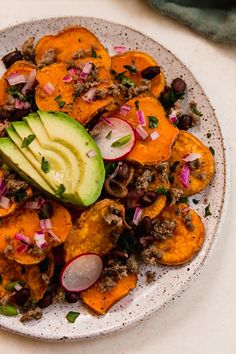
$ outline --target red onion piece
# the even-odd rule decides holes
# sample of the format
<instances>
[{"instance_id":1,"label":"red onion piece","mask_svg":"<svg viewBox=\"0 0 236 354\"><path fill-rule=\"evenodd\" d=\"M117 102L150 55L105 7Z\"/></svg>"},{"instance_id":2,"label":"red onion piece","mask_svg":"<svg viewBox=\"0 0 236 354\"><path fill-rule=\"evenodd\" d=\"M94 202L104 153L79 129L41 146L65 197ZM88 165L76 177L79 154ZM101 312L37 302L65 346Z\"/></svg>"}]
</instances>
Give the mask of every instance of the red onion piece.
<instances>
[{"instance_id":1,"label":"red onion piece","mask_svg":"<svg viewBox=\"0 0 236 354\"><path fill-rule=\"evenodd\" d=\"M178 120L176 116L172 116L174 117L170 117L169 120L174 124L175 122L176 124Z\"/></svg>"},{"instance_id":2,"label":"red onion piece","mask_svg":"<svg viewBox=\"0 0 236 354\"><path fill-rule=\"evenodd\" d=\"M7 77L6 78L10 86L15 85L22 83L26 83L27 80L26 79L24 75L20 74L15 72L11 75Z\"/></svg>"},{"instance_id":3,"label":"red onion piece","mask_svg":"<svg viewBox=\"0 0 236 354\"><path fill-rule=\"evenodd\" d=\"M37 247L42 249L46 248L47 244L46 239L45 241L45 236L43 232L39 231L40 232L35 232L34 237Z\"/></svg>"},{"instance_id":4,"label":"red onion piece","mask_svg":"<svg viewBox=\"0 0 236 354\"><path fill-rule=\"evenodd\" d=\"M42 230L46 230L45 221L44 219L40 219L40 229Z\"/></svg>"},{"instance_id":5,"label":"red onion piece","mask_svg":"<svg viewBox=\"0 0 236 354\"><path fill-rule=\"evenodd\" d=\"M39 197L33 201L29 201L24 204L24 208L29 209L40 209L41 206L45 203L45 199L41 197Z\"/></svg>"},{"instance_id":6,"label":"red onion piece","mask_svg":"<svg viewBox=\"0 0 236 354\"><path fill-rule=\"evenodd\" d=\"M32 106L31 105L29 102L25 101L25 102L20 101L17 97L15 100L15 108L18 109L28 109Z\"/></svg>"},{"instance_id":7,"label":"red onion piece","mask_svg":"<svg viewBox=\"0 0 236 354\"><path fill-rule=\"evenodd\" d=\"M80 74L80 78L83 80L85 80L90 73L91 73L93 66L94 65L90 62L87 62L84 66Z\"/></svg>"},{"instance_id":8,"label":"red onion piece","mask_svg":"<svg viewBox=\"0 0 236 354\"><path fill-rule=\"evenodd\" d=\"M26 244L22 243L19 247L17 247L16 251L21 254L25 252L28 248L29 246Z\"/></svg>"},{"instance_id":9,"label":"red onion piece","mask_svg":"<svg viewBox=\"0 0 236 354\"><path fill-rule=\"evenodd\" d=\"M50 218L46 218L48 219L44 219L44 221L46 229L52 229L53 227L52 226L52 222Z\"/></svg>"},{"instance_id":10,"label":"red onion piece","mask_svg":"<svg viewBox=\"0 0 236 354\"><path fill-rule=\"evenodd\" d=\"M73 80L71 76L64 76L62 80L63 82L68 83L69 83Z\"/></svg>"},{"instance_id":11,"label":"red onion piece","mask_svg":"<svg viewBox=\"0 0 236 354\"><path fill-rule=\"evenodd\" d=\"M187 162L191 162L196 160L200 158L202 155L198 153L189 153L188 155L183 158L183 161Z\"/></svg>"},{"instance_id":12,"label":"red onion piece","mask_svg":"<svg viewBox=\"0 0 236 354\"><path fill-rule=\"evenodd\" d=\"M94 87L93 87L89 89L83 97L82 97L85 102L89 103L93 102L94 99L96 95L97 91L98 90Z\"/></svg>"},{"instance_id":13,"label":"red onion piece","mask_svg":"<svg viewBox=\"0 0 236 354\"><path fill-rule=\"evenodd\" d=\"M14 288L16 291L20 291L23 287L18 283L16 283L14 287Z\"/></svg>"},{"instance_id":14,"label":"red onion piece","mask_svg":"<svg viewBox=\"0 0 236 354\"><path fill-rule=\"evenodd\" d=\"M141 125L138 125L135 130L138 136L143 140L145 140L148 136L148 134L145 130Z\"/></svg>"},{"instance_id":15,"label":"red onion piece","mask_svg":"<svg viewBox=\"0 0 236 354\"><path fill-rule=\"evenodd\" d=\"M180 179L182 184L184 188L188 188L189 187L190 179L190 170L188 164L185 163L183 166L183 167L180 173Z\"/></svg>"},{"instance_id":16,"label":"red onion piece","mask_svg":"<svg viewBox=\"0 0 236 354\"><path fill-rule=\"evenodd\" d=\"M5 183L3 179L0 179L0 197L5 194L5 193L7 190L6 184Z\"/></svg>"},{"instance_id":17,"label":"red onion piece","mask_svg":"<svg viewBox=\"0 0 236 354\"><path fill-rule=\"evenodd\" d=\"M0 207L2 207L4 209L8 209L10 205L10 199L2 195L0 198Z\"/></svg>"},{"instance_id":18,"label":"red onion piece","mask_svg":"<svg viewBox=\"0 0 236 354\"><path fill-rule=\"evenodd\" d=\"M158 132L157 131L153 131L150 135L151 140L154 141L155 140L160 136Z\"/></svg>"},{"instance_id":19,"label":"red onion piece","mask_svg":"<svg viewBox=\"0 0 236 354\"><path fill-rule=\"evenodd\" d=\"M136 225L138 225L141 219L142 215L142 209L140 207L136 207L133 218L133 223Z\"/></svg>"},{"instance_id":20,"label":"red onion piece","mask_svg":"<svg viewBox=\"0 0 236 354\"><path fill-rule=\"evenodd\" d=\"M113 48L117 54L121 54L125 52L126 50L127 52L127 47L123 45L117 45L113 46Z\"/></svg>"},{"instance_id":21,"label":"red onion piece","mask_svg":"<svg viewBox=\"0 0 236 354\"><path fill-rule=\"evenodd\" d=\"M47 83L43 86L44 91L49 95L53 94L52 93L55 89L56 88L52 85L53 84L49 82Z\"/></svg>"},{"instance_id":22,"label":"red onion piece","mask_svg":"<svg viewBox=\"0 0 236 354\"><path fill-rule=\"evenodd\" d=\"M36 77L36 71L34 68L30 73L29 75L26 83L22 89L22 91L21 91L24 96L27 92L31 91L35 83Z\"/></svg>"},{"instance_id":23,"label":"red onion piece","mask_svg":"<svg viewBox=\"0 0 236 354\"><path fill-rule=\"evenodd\" d=\"M88 151L86 154L89 158L92 158L96 156L96 151L92 150Z\"/></svg>"},{"instance_id":24,"label":"red onion piece","mask_svg":"<svg viewBox=\"0 0 236 354\"><path fill-rule=\"evenodd\" d=\"M120 115L124 117L128 114L131 109L131 106L127 104L122 105L117 111L116 111L113 113Z\"/></svg>"},{"instance_id":25,"label":"red onion piece","mask_svg":"<svg viewBox=\"0 0 236 354\"><path fill-rule=\"evenodd\" d=\"M111 121L110 122L109 118L105 117L102 117L102 119L105 123L111 127L113 127L113 125Z\"/></svg>"},{"instance_id":26,"label":"red onion piece","mask_svg":"<svg viewBox=\"0 0 236 354\"><path fill-rule=\"evenodd\" d=\"M138 110L137 112L136 110L136 116L137 114L139 124L142 126L146 126L146 122L143 111L142 110Z\"/></svg>"},{"instance_id":27,"label":"red onion piece","mask_svg":"<svg viewBox=\"0 0 236 354\"><path fill-rule=\"evenodd\" d=\"M56 235L52 229L48 229L47 232L48 232L50 236L52 236L53 239L58 242L61 242L60 238Z\"/></svg>"},{"instance_id":28,"label":"red onion piece","mask_svg":"<svg viewBox=\"0 0 236 354\"><path fill-rule=\"evenodd\" d=\"M20 233L16 233L14 236L14 240L15 239L24 243L28 245L32 243L31 242L30 238L25 235Z\"/></svg>"}]
</instances>

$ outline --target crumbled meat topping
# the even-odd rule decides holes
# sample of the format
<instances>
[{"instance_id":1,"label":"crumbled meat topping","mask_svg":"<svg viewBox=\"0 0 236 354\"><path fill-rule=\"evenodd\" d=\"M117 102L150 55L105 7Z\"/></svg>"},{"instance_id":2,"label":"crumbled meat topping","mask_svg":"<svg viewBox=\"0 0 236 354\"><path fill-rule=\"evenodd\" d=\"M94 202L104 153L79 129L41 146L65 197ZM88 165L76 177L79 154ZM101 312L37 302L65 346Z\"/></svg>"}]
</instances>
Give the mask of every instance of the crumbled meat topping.
<instances>
[{"instance_id":1,"label":"crumbled meat topping","mask_svg":"<svg viewBox=\"0 0 236 354\"><path fill-rule=\"evenodd\" d=\"M156 279L156 273L152 271L147 271L146 274L146 283L148 284L155 281Z\"/></svg>"},{"instance_id":2,"label":"crumbled meat topping","mask_svg":"<svg viewBox=\"0 0 236 354\"><path fill-rule=\"evenodd\" d=\"M191 170L199 169L201 166L201 161L199 159L195 159L197 160L191 161L189 162L188 165Z\"/></svg>"},{"instance_id":3,"label":"crumbled meat topping","mask_svg":"<svg viewBox=\"0 0 236 354\"><path fill-rule=\"evenodd\" d=\"M45 283L46 284L48 285L50 282L50 277L45 273L42 274L42 279Z\"/></svg>"},{"instance_id":4,"label":"crumbled meat topping","mask_svg":"<svg viewBox=\"0 0 236 354\"><path fill-rule=\"evenodd\" d=\"M34 42L35 38L33 37L29 37L23 44L21 50L22 55L24 59L29 60L34 60L35 52L34 46Z\"/></svg>"},{"instance_id":5,"label":"crumbled meat topping","mask_svg":"<svg viewBox=\"0 0 236 354\"><path fill-rule=\"evenodd\" d=\"M92 82L87 82L83 83L79 82L76 82L73 86L74 93L73 93L75 98L80 96L82 93L82 92L86 93L89 89L93 87L97 87L99 84L99 82L97 81L90 81Z\"/></svg>"},{"instance_id":6,"label":"crumbled meat topping","mask_svg":"<svg viewBox=\"0 0 236 354\"><path fill-rule=\"evenodd\" d=\"M65 293L63 289L61 288L57 288L55 294L53 296L53 303L58 303L62 302L65 298Z\"/></svg>"},{"instance_id":7,"label":"crumbled meat topping","mask_svg":"<svg viewBox=\"0 0 236 354\"><path fill-rule=\"evenodd\" d=\"M171 236L172 236L174 231L176 227L176 222L172 220L167 220L167 219L165 220L156 220L153 224L151 235L157 240L165 240Z\"/></svg>"},{"instance_id":8,"label":"crumbled meat topping","mask_svg":"<svg viewBox=\"0 0 236 354\"><path fill-rule=\"evenodd\" d=\"M119 227L121 227L123 223L123 221L121 217L111 213L109 213L104 216L104 220L109 224L107 225L115 225Z\"/></svg>"},{"instance_id":9,"label":"crumbled meat topping","mask_svg":"<svg viewBox=\"0 0 236 354\"><path fill-rule=\"evenodd\" d=\"M196 178L200 180L202 180L206 179L207 175L206 172L202 171L201 172L193 171L192 175Z\"/></svg>"},{"instance_id":10,"label":"crumbled meat topping","mask_svg":"<svg viewBox=\"0 0 236 354\"><path fill-rule=\"evenodd\" d=\"M170 189L170 195L171 201L170 205L172 205L178 202L182 196L183 196L184 192L182 189L173 187L173 188Z\"/></svg>"},{"instance_id":11,"label":"crumbled meat topping","mask_svg":"<svg viewBox=\"0 0 236 354\"><path fill-rule=\"evenodd\" d=\"M118 263L115 264L104 268L101 279L100 285L99 285L102 292L108 291L110 290L116 285L117 281L125 277L127 277L128 273L128 270L126 265L121 265Z\"/></svg>"},{"instance_id":12,"label":"crumbled meat topping","mask_svg":"<svg viewBox=\"0 0 236 354\"><path fill-rule=\"evenodd\" d=\"M189 231L193 231L194 230L194 226L192 222L192 214L189 212L183 216L183 220L186 226L186 227Z\"/></svg>"},{"instance_id":13,"label":"crumbled meat topping","mask_svg":"<svg viewBox=\"0 0 236 354\"><path fill-rule=\"evenodd\" d=\"M56 60L56 52L54 48L50 48L46 51L45 51L40 61L38 62L37 67L40 69L46 66L53 64Z\"/></svg>"},{"instance_id":14,"label":"crumbled meat topping","mask_svg":"<svg viewBox=\"0 0 236 354\"><path fill-rule=\"evenodd\" d=\"M23 180L19 180L14 173L12 173L7 176L6 175L5 181L8 192L9 190L12 193L14 193L22 189L24 189L24 190L28 188L28 183Z\"/></svg>"},{"instance_id":15,"label":"crumbled meat topping","mask_svg":"<svg viewBox=\"0 0 236 354\"><path fill-rule=\"evenodd\" d=\"M139 270L139 266L137 261L135 257L135 255L130 255L127 260L127 263L126 264L129 272L132 273L138 274Z\"/></svg>"},{"instance_id":16,"label":"crumbled meat topping","mask_svg":"<svg viewBox=\"0 0 236 354\"><path fill-rule=\"evenodd\" d=\"M24 323L25 322L30 321L34 319L37 320L41 319L42 315L42 311L39 307L35 307L30 309L21 316L20 321Z\"/></svg>"},{"instance_id":17,"label":"crumbled meat topping","mask_svg":"<svg viewBox=\"0 0 236 354\"><path fill-rule=\"evenodd\" d=\"M160 179L161 182L164 183L168 182L169 174L169 164L168 162L165 162L161 163L155 166L157 172L158 172Z\"/></svg>"},{"instance_id":18,"label":"crumbled meat topping","mask_svg":"<svg viewBox=\"0 0 236 354\"><path fill-rule=\"evenodd\" d=\"M4 120L0 122L0 137L4 137L6 134L6 127L7 129L10 125L10 122L8 120Z\"/></svg>"},{"instance_id":19,"label":"crumbled meat topping","mask_svg":"<svg viewBox=\"0 0 236 354\"><path fill-rule=\"evenodd\" d=\"M141 258L144 264L151 265L157 265L158 261L162 258L162 253L156 249L157 248L153 245L148 246L150 247L144 249L141 253Z\"/></svg>"},{"instance_id":20,"label":"crumbled meat topping","mask_svg":"<svg viewBox=\"0 0 236 354\"><path fill-rule=\"evenodd\" d=\"M146 189L152 181L153 179L153 175L151 171L147 169L142 173L142 175L137 177L136 181L135 186L137 189Z\"/></svg>"}]
</instances>

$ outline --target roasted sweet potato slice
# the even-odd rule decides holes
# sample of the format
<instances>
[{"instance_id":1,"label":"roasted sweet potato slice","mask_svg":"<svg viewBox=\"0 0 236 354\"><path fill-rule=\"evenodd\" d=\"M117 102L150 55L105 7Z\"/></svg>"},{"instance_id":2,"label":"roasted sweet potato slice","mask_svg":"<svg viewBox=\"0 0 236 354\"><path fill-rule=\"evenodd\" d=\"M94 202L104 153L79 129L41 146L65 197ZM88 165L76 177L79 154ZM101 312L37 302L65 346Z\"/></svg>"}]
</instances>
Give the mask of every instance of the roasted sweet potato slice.
<instances>
[{"instance_id":1,"label":"roasted sweet potato slice","mask_svg":"<svg viewBox=\"0 0 236 354\"><path fill-rule=\"evenodd\" d=\"M75 53L83 49L88 57L99 57L102 61L104 66L109 69L111 64L111 60L107 50L100 42L98 38L92 33L88 29L81 27L70 27L60 32L56 35L48 35L41 38L38 42L35 49L35 59L37 64L41 61L44 54L50 49L54 49L56 53L56 58L57 62L66 62L72 60Z\"/></svg>"},{"instance_id":2,"label":"roasted sweet potato slice","mask_svg":"<svg viewBox=\"0 0 236 354\"><path fill-rule=\"evenodd\" d=\"M124 206L110 199L103 199L90 207L83 212L82 213L78 220L78 225L75 226L70 233L69 236L64 245L65 255L66 262L83 253L92 252L96 253L102 256L108 253L114 246L114 241L112 237L112 232L121 232L124 228L128 227L124 220L124 212L125 214Z\"/></svg>"},{"instance_id":3,"label":"roasted sweet potato slice","mask_svg":"<svg viewBox=\"0 0 236 354\"><path fill-rule=\"evenodd\" d=\"M123 278L118 281L116 286L110 290L105 292L101 292L99 285L99 281L89 289L81 292L80 297L83 303L84 303L92 310L98 314L104 315L114 304L127 295L130 291L136 287L137 279L137 274L129 274L128 276Z\"/></svg>"},{"instance_id":4,"label":"roasted sweet potato slice","mask_svg":"<svg viewBox=\"0 0 236 354\"><path fill-rule=\"evenodd\" d=\"M213 156L208 147L207 147L197 138L193 134L184 131L180 131L178 137L175 142L173 146L171 155L170 160L170 165L176 164L175 170L172 175L173 177L173 187L178 187L183 189L185 196L190 196L195 194L199 192L205 188L210 182L214 174L214 160ZM201 155L198 160L198 164L192 163L187 163L189 167L190 171L189 187L186 188L182 183L180 178L183 167L185 163L182 159L192 153Z\"/></svg>"},{"instance_id":5,"label":"roasted sweet potato slice","mask_svg":"<svg viewBox=\"0 0 236 354\"><path fill-rule=\"evenodd\" d=\"M60 203L53 202L53 215L51 218L53 230L54 234L60 239L60 242L56 241L47 233L44 235L47 242L47 247L42 250L36 246L34 238L34 233L40 230L39 218L37 210L31 210L23 208L16 210L15 214L4 219L0 227L0 252L4 253L9 258L17 261L22 264L36 264L40 262L45 258L48 251L53 247L64 242L68 235L71 228L71 218L69 213L66 208L59 204ZM19 248L22 244L22 243L13 237L18 233L23 234L31 240L31 244L26 251L20 253Z\"/></svg>"},{"instance_id":6,"label":"roasted sweet potato slice","mask_svg":"<svg viewBox=\"0 0 236 354\"><path fill-rule=\"evenodd\" d=\"M140 81L142 80L141 71L149 67L158 65L156 61L152 57L145 53L137 51L129 51L122 54L113 56L111 59L111 70L116 71L113 75L114 79L119 73L124 73L125 71L125 76L130 78L136 85L140 85ZM157 76L150 80L151 84L151 90L149 94L152 93L155 97L159 97L164 89L165 85L165 76L162 70ZM129 71L125 66L131 67ZM133 67L133 72L132 70Z\"/></svg>"},{"instance_id":7,"label":"roasted sweet potato slice","mask_svg":"<svg viewBox=\"0 0 236 354\"><path fill-rule=\"evenodd\" d=\"M36 94L35 98L38 107L45 111L51 110L54 111L61 111L67 113L84 125L89 122L89 120L101 110L112 102L114 100L110 96L103 98L97 99L89 103L83 99L84 92L77 96L75 89L76 81L66 82L63 81L63 77L68 76L68 71L65 63L55 63L38 71L37 78L39 84L36 89ZM100 59L88 58L76 60L76 64L88 62L93 63L97 70L98 78L100 84L95 87L99 90L102 90L112 85L112 82L109 73L102 63ZM51 94L45 93L44 87L49 83L51 83L55 89Z\"/></svg>"},{"instance_id":8,"label":"roasted sweet potato slice","mask_svg":"<svg viewBox=\"0 0 236 354\"><path fill-rule=\"evenodd\" d=\"M192 259L195 255L201 248L204 241L204 226L199 215L195 211L191 210L188 206L184 204L169 206L164 209L160 215L160 219L170 220L176 222L176 227L172 236L162 241L156 241L155 244L156 250L160 253L160 257L158 260L159 263L167 265L181 265ZM186 220L191 219L191 227L186 225Z\"/></svg>"},{"instance_id":9,"label":"roasted sweet potato slice","mask_svg":"<svg viewBox=\"0 0 236 354\"><path fill-rule=\"evenodd\" d=\"M24 75L27 79L32 70L35 69L34 65L26 61L22 60L18 61L16 61L3 75L0 80L0 108L4 107L7 101L7 97L8 95L7 90L10 86L6 78L14 73L16 73Z\"/></svg>"},{"instance_id":10,"label":"roasted sweet potato slice","mask_svg":"<svg viewBox=\"0 0 236 354\"><path fill-rule=\"evenodd\" d=\"M132 151L127 155L126 159L132 161L139 163L143 165L154 165L160 162L168 160L170 156L171 152L171 148L178 134L178 129L171 124L166 117L165 112L162 106L155 98L151 97L136 97L126 103L132 107L132 108L125 118L132 126L135 129L139 124L137 116L137 110L135 104L137 100L139 104L139 108L143 113L145 117L146 122L146 126L143 127L148 134L150 134L156 131L160 136L155 140L151 140L150 135L144 140L140 140L137 138L135 145ZM155 117L157 120L157 124L158 124L156 128L150 128L149 125L152 126L150 122L151 117Z\"/></svg>"}]
</instances>

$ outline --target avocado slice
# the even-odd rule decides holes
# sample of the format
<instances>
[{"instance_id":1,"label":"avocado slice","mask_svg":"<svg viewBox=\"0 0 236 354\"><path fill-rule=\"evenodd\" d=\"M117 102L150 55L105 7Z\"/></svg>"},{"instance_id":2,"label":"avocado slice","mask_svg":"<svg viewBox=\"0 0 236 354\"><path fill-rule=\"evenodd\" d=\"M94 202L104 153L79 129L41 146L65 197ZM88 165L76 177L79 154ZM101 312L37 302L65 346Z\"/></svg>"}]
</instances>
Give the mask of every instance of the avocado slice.
<instances>
[{"instance_id":1,"label":"avocado slice","mask_svg":"<svg viewBox=\"0 0 236 354\"><path fill-rule=\"evenodd\" d=\"M9 164L22 175L28 176L32 183L36 183L42 189L50 193L61 201L84 207L88 206L95 202L99 196L103 186L105 175L105 171L102 157L99 149L94 141L83 126L66 114L59 112L48 112L38 111L37 114L32 114L27 117L21 122L13 122L11 127L7 129L9 135L12 140L8 139L11 144L17 149L18 153L16 157L11 156L11 152L6 147L6 143L0 139L0 151L7 162ZM33 134L35 136L34 140L26 147L22 148L22 143L25 137ZM42 170L41 166L42 156L49 162L50 170L46 173ZM38 180L35 179L35 171L37 174ZM32 169L34 174L30 174Z\"/></svg>"},{"instance_id":2,"label":"avocado slice","mask_svg":"<svg viewBox=\"0 0 236 354\"><path fill-rule=\"evenodd\" d=\"M0 138L0 150L2 157L9 167L14 169L26 180L30 183L41 189L42 189L51 194L55 193L48 185L44 180L38 173L37 171L31 164L24 156L11 139L7 138L8 137Z\"/></svg>"}]
</instances>

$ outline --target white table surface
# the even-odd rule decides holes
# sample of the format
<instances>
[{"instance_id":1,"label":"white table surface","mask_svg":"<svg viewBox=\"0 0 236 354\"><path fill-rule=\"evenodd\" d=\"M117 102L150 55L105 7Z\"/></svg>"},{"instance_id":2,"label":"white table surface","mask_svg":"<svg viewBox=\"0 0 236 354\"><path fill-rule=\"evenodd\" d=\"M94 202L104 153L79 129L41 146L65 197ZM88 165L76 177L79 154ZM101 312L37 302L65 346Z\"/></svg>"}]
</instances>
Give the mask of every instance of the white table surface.
<instances>
[{"instance_id":1,"label":"white table surface","mask_svg":"<svg viewBox=\"0 0 236 354\"><path fill-rule=\"evenodd\" d=\"M169 49L182 60L198 79L214 107L221 125L224 126L224 134L229 147L229 153L231 157L231 189L229 205L222 234L207 265L201 275L181 297L159 314L129 330L103 338L87 342L71 343L46 343L28 339L2 331L0 331L0 353L13 354L46 354L50 353L65 354L81 353L86 354L134 354L138 353L147 354L157 353L164 354L236 354L236 237L236 165L235 161L236 149L236 46L216 44L201 37L187 28L168 18L154 12L144 0L38 0L0 0L0 29L29 19L68 15L93 16L128 25L141 31L157 40Z\"/></svg>"}]
</instances>

